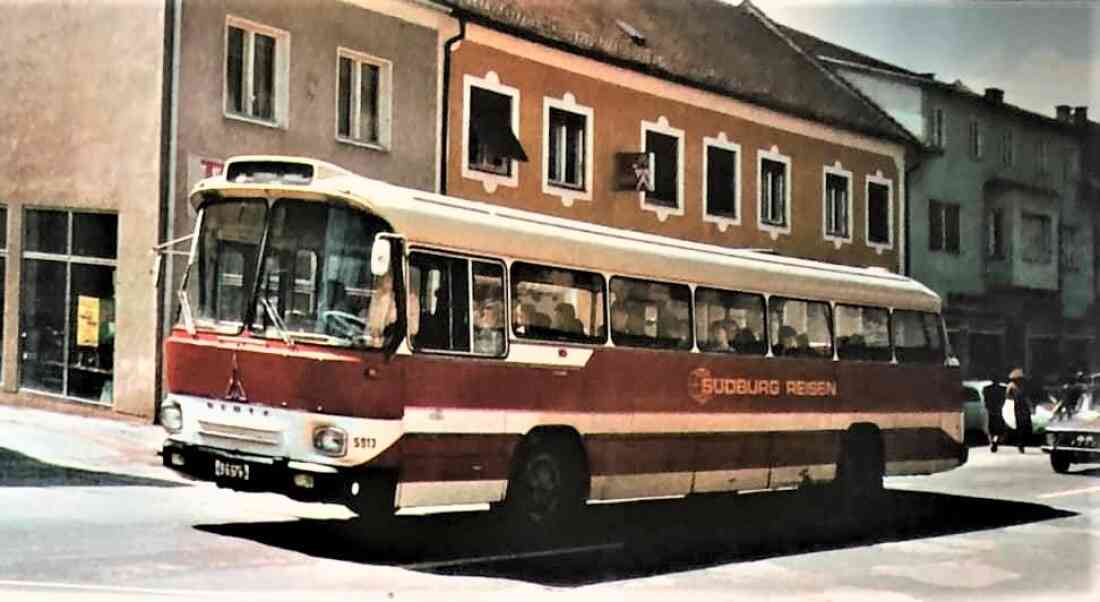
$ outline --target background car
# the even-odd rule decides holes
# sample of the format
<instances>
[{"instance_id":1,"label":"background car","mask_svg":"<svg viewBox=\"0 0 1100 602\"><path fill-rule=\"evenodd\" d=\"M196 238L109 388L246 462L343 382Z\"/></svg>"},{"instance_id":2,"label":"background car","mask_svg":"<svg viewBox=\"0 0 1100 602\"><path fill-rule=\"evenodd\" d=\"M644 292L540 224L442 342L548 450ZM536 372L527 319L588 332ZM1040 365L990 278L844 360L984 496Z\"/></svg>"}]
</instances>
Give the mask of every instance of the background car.
<instances>
[{"instance_id":1,"label":"background car","mask_svg":"<svg viewBox=\"0 0 1100 602\"><path fill-rule=\"evenodd\" d=\"M1072 463L1100 462L1100 408L1097 402L1098 388L1092 387L1081 396L1074 414L1053 419L1047 426L1043 450L1049 453L1053 470L1059 473L1064 473L1068 471Z\"/></svg>"}]
</instances>

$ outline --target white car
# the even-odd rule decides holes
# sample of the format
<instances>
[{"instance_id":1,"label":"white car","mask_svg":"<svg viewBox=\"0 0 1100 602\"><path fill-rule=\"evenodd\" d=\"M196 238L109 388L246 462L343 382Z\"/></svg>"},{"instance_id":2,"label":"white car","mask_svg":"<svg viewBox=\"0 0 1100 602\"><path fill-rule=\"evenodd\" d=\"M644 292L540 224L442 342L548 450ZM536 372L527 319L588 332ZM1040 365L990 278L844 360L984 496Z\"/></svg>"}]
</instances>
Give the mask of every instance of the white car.
<instances>
[{"instance_id":1,"label":"white car","mask_svg":"<svg viewBox=\"0 0 1100 602\"><path fill-rule=\"evenodd\" d=\"M987 441L989 436L989 421L988 412L984 403L983 390L994 381L989 380L963 380L964 396L963 408L965 432L969 435L976 435L982 437ZM1043 433L1051 419L1056 401L1052 396L1046 394L1047 400L1032 407L1032 424L1033 434L1039 434ZM1006 401L1002 409L1002 417L1008 429L1015 430L1016 424L1014 409L1011 402Z\"/></svg>"}]
</instances>

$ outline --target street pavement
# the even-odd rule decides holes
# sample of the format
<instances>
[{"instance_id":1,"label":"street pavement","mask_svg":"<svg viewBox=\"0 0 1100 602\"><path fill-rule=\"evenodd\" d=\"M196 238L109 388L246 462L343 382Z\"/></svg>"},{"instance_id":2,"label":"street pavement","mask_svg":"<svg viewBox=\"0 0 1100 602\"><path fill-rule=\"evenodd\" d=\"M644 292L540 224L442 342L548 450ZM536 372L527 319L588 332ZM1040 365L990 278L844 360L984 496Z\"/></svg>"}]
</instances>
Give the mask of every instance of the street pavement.
<instances>
[{"instance_id":1,"label":"street pavement","mask_svg":"<svg viewBox=\"0 0 1100 602\"><path fill-rule=\"evenodd\" d=\"M449 512L398 516L374 525L362 522L341 506L299 503L276 495L237 493L183 479L160 466L156 452L165 435L154 426L0 406L0 600L312 600L349 598L369 600L662 600L784 600L897 602L955 600L1087 600L1099 598L1100 466L1075 466L1069 475L1055 475L1042 451L974 448L967 466L939 475L887 479L888 492L880 509L845 506L821 488L759 494L695 496L686 499L590 506L574 527L540 539L512 531L492 512Z\"/></svg>"}]
</instances>

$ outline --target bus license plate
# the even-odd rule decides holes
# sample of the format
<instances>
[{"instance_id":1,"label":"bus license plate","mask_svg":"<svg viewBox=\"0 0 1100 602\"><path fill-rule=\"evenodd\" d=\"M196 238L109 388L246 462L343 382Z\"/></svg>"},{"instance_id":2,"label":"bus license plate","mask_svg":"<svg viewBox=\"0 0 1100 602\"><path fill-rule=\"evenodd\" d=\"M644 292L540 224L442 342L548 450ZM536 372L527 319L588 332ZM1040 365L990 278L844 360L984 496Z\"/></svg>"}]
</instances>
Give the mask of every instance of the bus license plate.
<instances>
[{"instance_id":1,"label":"bus license plate","mask_svg":"<svg viewBox=\"0 0 1100 602\"><path fill-rule=\"evenodd\" d=\"M250 476L249 466L247 464L227 462L217 458L214 458L214 472L215 478L222 479L231 479L235 480L248 481Z\"/></svg>"}]
</instances>

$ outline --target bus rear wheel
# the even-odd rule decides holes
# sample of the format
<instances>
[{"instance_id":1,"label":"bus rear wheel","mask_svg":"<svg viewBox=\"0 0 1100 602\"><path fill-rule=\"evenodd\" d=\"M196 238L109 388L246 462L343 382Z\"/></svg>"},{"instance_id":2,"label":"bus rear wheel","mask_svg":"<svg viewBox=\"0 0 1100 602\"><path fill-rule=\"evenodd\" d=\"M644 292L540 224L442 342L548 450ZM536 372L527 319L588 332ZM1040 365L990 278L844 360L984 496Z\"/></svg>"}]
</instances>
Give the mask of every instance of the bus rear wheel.
<instances>
[{"instance_id":1,"label":"bus rear wheel","mask_svg":"<svg viewBox=\"0 0 1100 602\"><path fill-rule=\"evenodd\" d=\"M527 443L519 454L509 479L504 507L507 516L521 527L532 528L548 533L578 513L583 506L586 493L586 471L583 456L577 445L563 437L536 437Z\"/></svg>"},{"instance_id":2,"label":"bus rear wheel","mask_svg":"<svg viewBox=\"0 0 1100 602\"><path fill-rule=\"evenodd\" d=\"M1052 451L1050 457L1051 466L1056 473L1063 474L1067 473L1071 465L1070 457L1066 452Z\"/></svg>"}]
</instances>

